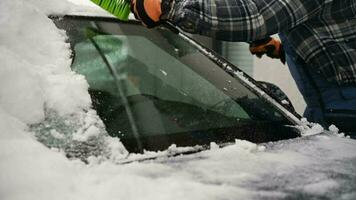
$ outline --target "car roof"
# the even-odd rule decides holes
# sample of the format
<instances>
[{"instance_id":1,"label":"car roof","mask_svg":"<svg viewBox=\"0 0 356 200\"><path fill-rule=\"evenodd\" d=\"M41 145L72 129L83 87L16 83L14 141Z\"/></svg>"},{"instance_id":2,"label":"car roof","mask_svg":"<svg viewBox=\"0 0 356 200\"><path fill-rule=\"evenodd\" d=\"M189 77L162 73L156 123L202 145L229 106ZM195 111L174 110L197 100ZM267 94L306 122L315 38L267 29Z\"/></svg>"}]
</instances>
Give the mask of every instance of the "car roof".
<instances>
[{"instance_id":1,"label":"car roof","mask_svg":"<svg viewBox=\"0 0 356 200\"><path fill-rule=\"evenodd\" d=\"M93 17L103 17L107 18L118 19L113 15L97 6L84 6L83 8L70 10L62 14L65 15L74 16ZM134 16L132 13L130 13L128 19L129 20L131 20L138 21Z\"/></svg>"}]
</instances>

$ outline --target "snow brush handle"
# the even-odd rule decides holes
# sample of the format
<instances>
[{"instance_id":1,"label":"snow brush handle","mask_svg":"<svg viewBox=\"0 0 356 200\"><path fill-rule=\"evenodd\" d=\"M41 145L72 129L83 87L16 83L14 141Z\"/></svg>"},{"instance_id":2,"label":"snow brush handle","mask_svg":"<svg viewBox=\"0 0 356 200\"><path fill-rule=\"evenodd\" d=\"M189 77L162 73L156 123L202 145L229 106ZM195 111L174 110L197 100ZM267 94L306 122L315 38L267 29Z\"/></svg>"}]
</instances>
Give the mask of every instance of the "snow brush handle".
<instances>
[{"instance_id":1,"label":"snow brush handle","mask_svg":"<svg viewBox=\"0 0 356 200\"><path fill-rule=\"evenodd\" d=\"M128 17L130 13L130 1L128 0L91 0L91 1L110 13L117 17L118 19L126 21L128 20Z\"/></svg>"}]
</instances>

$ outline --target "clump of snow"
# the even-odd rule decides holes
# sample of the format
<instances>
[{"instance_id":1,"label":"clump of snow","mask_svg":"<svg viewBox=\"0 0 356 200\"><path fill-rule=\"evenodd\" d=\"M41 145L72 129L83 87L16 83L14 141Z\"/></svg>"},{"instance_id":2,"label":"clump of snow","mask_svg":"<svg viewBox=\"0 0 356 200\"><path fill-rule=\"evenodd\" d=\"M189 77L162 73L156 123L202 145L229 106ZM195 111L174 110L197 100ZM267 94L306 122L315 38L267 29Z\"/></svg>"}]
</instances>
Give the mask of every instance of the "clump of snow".
<instances>
[{"instance_id":1,"label":"clump of snow","mask_svg":"<svg viewBox=\"0 0 356 200\"><path fill-rule=\"evenodd\" d=\"M215 150L220 148L219 145L218 146L215 142L211 142L210 144L210 148L211 150Z\"/></svg>"},{"instance_id":2,"label":"clump of snow","mask_svg":"<svg viewBox=\"0 0 356 200\"><path fill-rule=\"evenodd\" d=\"M244 140L235 140L235 144L239 149L240 147L242 151L246 151L250 152L257 151L258 149L258 145L254 143L249 142Z\"/></svg>"},{"instance_id":3,"label":"clump of snow","mask_svg":"<svg viewBox=\"0 0 356 200\"><path fill-rule=\"evenodd\" d=\"M319 124L313 124L311 128L309 129L308 129L302 133L303 136L307 136L319 134L324 132L324 128Z\"/></svg>"},{"instance_id":4,"label":"clump of snow","mask_svg":"<svg viewBox=\"0 0 356 200\"><path fill-rule=\"evenodd\" d=\"M167 72L161 69L160 68L160 72L165 76L169 75L168 74Z\"/></svg>"},{"instance_id":5,"label":"clump of snow","mask_svg":"<svg viewBox=\"0 0 356 200\"><path fill-rule=\"evenodd\" d=\"M330 132L338 136L339 137L343 137L350 138L350 136L346 136L345 133L341 132L342 133L339 133L339 129L334 125L330 125L328 129L329 129Z\"/></svg>"},{"instance_id":6,"label":"clump of snow","mask_svg":"<svg viewBox=\"0 0 356 200\"><path fill-rule=\"evenodd\" d=\"M94 126L90 126L85 130L79 130L73 135L73 139L77 141L86 141L92 139L94 139L98 137L100 133L100 129L98 127Z\"/></svg>"},{"instance_id":7,"label":"clump of snow","mask_svg":"<svg viewBox=\"0 0 356 200\"><path fill-rule=\"evenodd\" d=\"M305 118L300 119L301 123L298 127L301 132L302 136L308 136L320 134L324 132L325 131L323 127L319 124L310 122Z\"/></svg>"},{"instance_id":8,"label":"clump of snow","mask_svg":"<svg viewBox=\"0 0 356 200\"><path fill-rule=\"evenodd\" d=\"M281 103L285 105L289 105L289 102L286 100L282 100Z\"/></svg>"},{"instance_id":9,"label":"clump of snow","mask_svg":"<svg viewBox=\"0 0 356 200\"><path fill-rule=\"evenodd\" d=\"M76 131L73 135L73 140L79 141L83 141L82 142L94 139L98 139L99 135L100 137L100 132L102 131L95 123L96 121L94 117L92 116L88 115L84 120L84 124L78 129ZM96 113L93 111L90 112L91 115L95 115Z\"/></svg>"},{"instance_id":10,"label":"clump of snow","mask_svg":"<svg viewBox=\"0 0 356 200\"><path fill-rule=\"evenodd\" d=\"M339 129L334 125L330 125L328 129L330 130L328 131L332 131L331 132L336 134L339 133Z\"/></svg>"}]
</instances>

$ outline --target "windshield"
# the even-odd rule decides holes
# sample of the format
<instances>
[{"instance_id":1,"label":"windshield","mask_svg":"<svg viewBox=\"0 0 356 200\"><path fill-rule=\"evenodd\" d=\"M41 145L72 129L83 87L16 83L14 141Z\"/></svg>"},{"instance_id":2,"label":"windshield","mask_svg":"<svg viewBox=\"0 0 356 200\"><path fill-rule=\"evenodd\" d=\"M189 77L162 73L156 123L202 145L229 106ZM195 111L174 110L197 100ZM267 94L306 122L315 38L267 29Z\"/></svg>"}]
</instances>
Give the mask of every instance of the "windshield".
<instances>
[{"instance_id":1,"label":"windshield","mask_svg":"<svg viewBox=\"0 0 356 200\"><path fill-rule=\"evenodd\" d=\"M232 141L236 138L249 140L255 142L263 142L294 137L298 135L294 129L290 127L291 123L287 120L274 108L245 87L237 80L223 70L189 43L165 27L149 30L135 23L118 23L114 20L75 18L70 17L55 21L58 26L66 30L73 50L73 70L85 76L90 86L90 92L94 107L105 124L110 135L119 137L130 151L140 152L144 149L155 150L167 148L170 144L186 145L208 144L212 141L222 143Z\"/></svg>"}]
</instances>

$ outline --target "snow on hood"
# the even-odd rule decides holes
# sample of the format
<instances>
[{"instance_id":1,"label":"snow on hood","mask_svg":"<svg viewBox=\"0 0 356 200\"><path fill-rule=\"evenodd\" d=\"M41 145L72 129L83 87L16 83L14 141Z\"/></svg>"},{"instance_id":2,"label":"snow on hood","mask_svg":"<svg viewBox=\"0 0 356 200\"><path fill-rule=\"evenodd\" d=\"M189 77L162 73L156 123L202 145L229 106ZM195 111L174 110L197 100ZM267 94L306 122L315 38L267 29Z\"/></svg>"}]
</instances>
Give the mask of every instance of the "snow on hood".
<instances>
[{"instance_id":1,"label":"snow on hood","mask_svg":"<svg viewBox=\"0 0 356 200\"><path fill-rule=\"evenodd\" d=\"M238 140L235 145L220 149L212 143L212 150L195 154L168 158L164 154L158 159L144 162L121 165L116 164L117 159L122 159L128 155L120 141L107 137L102 123L91 108L91 102L87 91L88 85L83 76L73 73L70 69L71 62L69 45L65 42L66 38L65 32L57 29L51 20L47 18L48 14L79 11L85 7L78 7L61 0L0 0L0 141L0 199L13 200L34 199L38 200L57 199L136 199L276 199L280 198L305 199L313 198L348 199L356 199L356 141L335 135L314 135L287 141L260 145ZM89 158L89 165L79 161L71 161L64 156L64 147L76 156L76 144L85 145L87 142L93 149L93 155L84 155ZM85 1L70 0L80 5Z\"/></svg>"}]
</instances>

